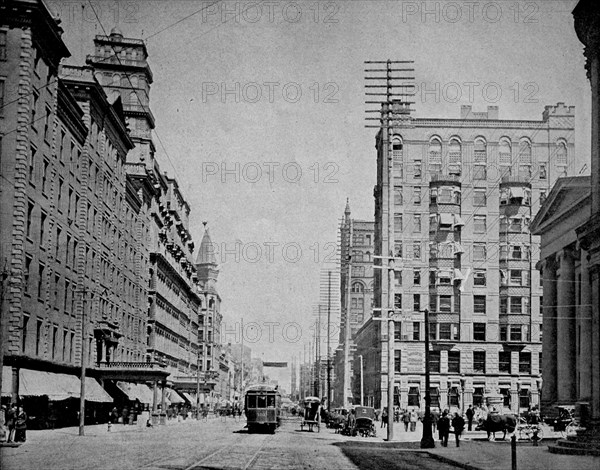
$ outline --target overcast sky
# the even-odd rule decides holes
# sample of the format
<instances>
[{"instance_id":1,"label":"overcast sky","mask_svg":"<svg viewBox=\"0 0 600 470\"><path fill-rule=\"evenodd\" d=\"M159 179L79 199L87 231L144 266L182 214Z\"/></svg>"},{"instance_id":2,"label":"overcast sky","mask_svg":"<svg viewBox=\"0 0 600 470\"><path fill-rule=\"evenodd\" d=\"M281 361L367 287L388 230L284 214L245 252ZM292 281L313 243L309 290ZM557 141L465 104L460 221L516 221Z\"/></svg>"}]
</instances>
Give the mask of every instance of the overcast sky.
<instances>
[{"instance_id":1,"label":"overcast sky","mask_svg":"<svg viewBox=\"0 0 600 470\"><path fill-rule=\"evenodd\" d=\"M154 81L151 91L151 108L156 118L155 141L161 168L176 177L192 209L190 228L198 246L203 233L202 221L208 221L213 242L229 253L217 253L221 271L218 284L226 326L242 320L261 324L262 338L252 345L257 331L247 331L254 355L269 360L288 361L293 354L300 354L312 336L313 306L319 299L319 272L337 239L337 227L348 196L354 218L372 219L374 211L373 188L376 182L375 130L364 128L364 60L414 60L417 94L415 116L459 118L460 105L471 104L476 111L484 111L488 105L499 105L501 119L540 119L544 106L561 102L576 106L576 147L579 169L589 160L590 89L585 76L582 46L575 36L572 13L576 0L524 2L303 1L294 2L102 1L93 2L99 21L87 2L47 2L63 18L64 38L73 55L67 62L81 64L93 50L93 36L118 26L126 37L146 39Z\"/></svg>"}]
</instances>

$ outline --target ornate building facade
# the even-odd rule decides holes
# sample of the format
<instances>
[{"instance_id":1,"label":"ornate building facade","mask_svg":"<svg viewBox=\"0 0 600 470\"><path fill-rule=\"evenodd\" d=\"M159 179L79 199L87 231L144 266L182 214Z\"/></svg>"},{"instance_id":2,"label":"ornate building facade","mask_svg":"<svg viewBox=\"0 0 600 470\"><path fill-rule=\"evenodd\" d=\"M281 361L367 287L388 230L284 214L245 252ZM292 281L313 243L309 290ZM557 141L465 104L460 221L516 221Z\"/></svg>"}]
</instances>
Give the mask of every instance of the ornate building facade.
<instances>
[{"instance_id":1,"label":"ornate building facade","mask_svg":"<svg viewBox=\"0 0 600 470\"><path fill-rule=\"evenodd\" d=\"M403 126L391 128L388 142L384 142L382 131L377 136L378 168L375 192L375 254L386 257L383 268L375 270L374 297L376 313L381 309L384 319L390 307L401 315L395 325L395 391L395 402L402 407L422 407L424 392L424 308L430 311L430 337L433 347L430 364L432 405L444 408L457 408L481 404L488 394L503 394L505 408L514 410L538 403L541 380L541 284L535 265L539 258L539 239L528 228L555 180L573 170L574 154L574 108L559 103L544 109L541 120L500 120L497 107L489 106L487 112L473 112L470 106L462 106L460 119L440 119L414 118L407 113ZM387 400L387 330L386 322L368 322L358 334L357 354L369 355L376 360L375 369L365 385L378 407ZM387 258L395 257L394 306L388 306ZM388 239L388 217L393 217L393 240ZM393 213L388 213L388 195L391 188ZM388 177L388 158L391 162L391 182ZM380 351L373 355L374 342Z\"/></svg>"}]
</instances>

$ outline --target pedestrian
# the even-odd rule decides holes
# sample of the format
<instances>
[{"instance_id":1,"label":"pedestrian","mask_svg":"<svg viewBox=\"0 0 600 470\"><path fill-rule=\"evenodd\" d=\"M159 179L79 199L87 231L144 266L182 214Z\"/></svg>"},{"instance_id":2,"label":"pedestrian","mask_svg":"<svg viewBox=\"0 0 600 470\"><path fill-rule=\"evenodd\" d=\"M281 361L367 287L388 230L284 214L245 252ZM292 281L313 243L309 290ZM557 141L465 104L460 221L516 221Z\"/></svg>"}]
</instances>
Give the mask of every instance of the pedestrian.
<instances>
[{"instance_id":1,"label":"pedestrian","mask_svg":"<svg viewBox=\"0 0 600 470\"><path fill-rule=\"evenodd\" d=\"M441 417L438 422L438 427L439 437L441 441L442 446L447 447L448 445L448 441L450 426L450 420L448 417L448 411L444 410Z\"/></svg>"},{"instance_id":2,"label":"pedestrian","mask_svg":"<svg viewBox=\"0 0 600 470\"><path fill-rule=\"evenodd\" d=\"M375 411L375 421L379 421L380 411L381 410L377 409Z\"/></svg>"},{"instance_id":3,"label":"pedestrian","mask_svg":"<svg viewBox=\"0 0 600 470\"><path fill-rule=\"evenodd\" d=\"M464 429L465 425L465 421L463 417L457 412L456 412L453 417L452 422L453 431L455 435L456 443L456 447L460 447L460 436L462 433Z\"/></svg>"},{"instance_id":4,"label":"pedestrian","mask_svg":"<svg viewBox=\"0 0 600 470\"><path fill-rule=\"evenodd\" d=\"M6 413L6 423L8 430L8 435L7 442L12 442L14 437L15 431L15 427L17 411L16 404L12 403Z\"/></svg>"},{"instance_id":5,"label":"pedestrian","mask_svg":"<svg viewBox=\"0 0 600 470\"><path fill-rule=\"evenodd\" d=\"M416 426L418 419L418 414L416 410L417 409L414 409L410 411L410 417L409 415L410 423L410 431L412 432L416 431Z\"/></svg>"},{"instance_id":6,"label":"pedestrian","mask_svg":"<svg viewBox=\"0 0 600 470\"><path fill-rule=\"evenodd\" d=\"M384 407L382 413L381 428L383 428L387 426L388 422L388 412L387 407Z\"/></svg>"},{"instance_id":7,"label":"pedestrian","mask_svg":"<svg viewBox=\"0 0 600 470\"><path fill-rule=\"evenodd\" d=\"M402 415L402 421L404 425L404 431L407 432L408 432L408 430L410 422L410 414L408 410L406 409L404 409Z\"/></svg>"},{"instance_id":8,"label":"pedestrian","mask_svg":"<svg viewBox=\"0 0 600 470\"><path fill-rule=\"evenodd\" d=\"M469 405L468 410L467 408L466 414L468 426L468 431L471 431L472 429L472 425L474 414L474 410L473 410L471 405Z\"/></svg>"},{"instance_id":9,"label":"pedestrian","mask_svg":"<svg viewBox=\"0 0 600 470\"><path fill-rule=\"evenodd\" d=\"M15 423L15 442L26 442L27 417L27 416L22 406L19 406L16 416Z\"/></svg>"},{"instance_id":10,"label":"pedestrian","mask_svg":"<svg viewBox=\"0 0 600 470\"><path fill-rule=\"evenodd\" d=\"M439 419L440 416L438 411L434 410L435 411L432 411L430 415L431 417L432 428L433 432L435 432L437 428L437 426Z\"/></svg>"}]
</instances>

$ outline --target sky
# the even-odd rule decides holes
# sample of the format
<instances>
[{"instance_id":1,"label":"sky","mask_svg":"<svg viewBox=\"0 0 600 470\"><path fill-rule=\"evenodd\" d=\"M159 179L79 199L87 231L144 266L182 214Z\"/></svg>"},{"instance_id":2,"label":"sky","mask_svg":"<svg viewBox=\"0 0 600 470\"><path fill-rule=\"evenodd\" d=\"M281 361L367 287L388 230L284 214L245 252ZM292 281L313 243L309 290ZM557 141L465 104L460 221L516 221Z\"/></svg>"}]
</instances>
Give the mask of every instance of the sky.
<instances>
[{"instance_id":1,"label":"sky","mask_svg":"<svg viewBox=\"0 0 600 470\"><path fill-rule=\"evenodd\" d=\"M460 105L471 105L475 111L485 111L488 105L499 106L500 119L540 119L545 106L562 102L576 107L576 169L589 165L590 133L590 89L585 75L583 49L574 31L572 14L576 0L552 1L324 1L97 1L46 2L62 18L63 37L73 56L64 63L81 64L93 50L93 35L109 33L116 25L126 37L145 39L154 78L149 103L156 120L155 141L160 168L178 179L183 194L191 207L190 230L198 246L207 220L220 268L219 285L227 341L238 342L241 322L245 324L245 343L265 361L290 361L293 354L300 358L314 335L314 306L319 300L319 273L334 258L338 227L348 197L354 218L373 220L374 208L373 187L376 183L375 129L366 128L364 65L365 60L414 60L416 93L415 117L460 117ZM266 372L289 389L289 369L271 369Z\"/></svg>"}]
</instances>

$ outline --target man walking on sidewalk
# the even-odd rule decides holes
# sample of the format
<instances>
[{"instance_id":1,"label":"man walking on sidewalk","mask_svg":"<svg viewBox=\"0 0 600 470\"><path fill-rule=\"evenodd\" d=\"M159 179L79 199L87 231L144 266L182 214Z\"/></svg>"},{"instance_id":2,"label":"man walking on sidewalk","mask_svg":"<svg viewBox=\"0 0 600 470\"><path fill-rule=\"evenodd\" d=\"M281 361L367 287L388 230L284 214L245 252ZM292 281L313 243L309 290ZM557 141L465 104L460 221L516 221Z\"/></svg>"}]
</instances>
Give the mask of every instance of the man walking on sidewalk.
<instances>
[{"instance_id":1,"label":"man walking on sidewalk","mask_svg":"<svg viewBox=\"0 0 600 470\"><path fill-rule=\"evenodd\" d=\"M456 412L453 419L452 420L452 425L455 436L456 442L456 447L460 447L460 436L464 430L465 424L464 418L457 412Z\"/></svg>"},{"instance_id":2,"label":"man walking on sidewalk","mask_svg":"<svg viewBox=\"0 0 600 470\"><path fill-rule=\"evenodd\" d=\"M442 415L438 422L438 427L439 437L441 441L442 446L447 447L448 443L448 439L450 426L450 421L448 417L448 411L445 409Z\"/></svg>"},{"instance_id":3,"label":"man walking on sidewalk","mask_svg":"<svg viewBox=\"0 0 600 470\"><path fill-rule=\"evenodd\" d=\"M466 414L468 426L468 431L471 431L472 429L472 425L474 414L474 412L471 405L469 405L468 410L467 408Z\"/></svg>"}]
</instances>

